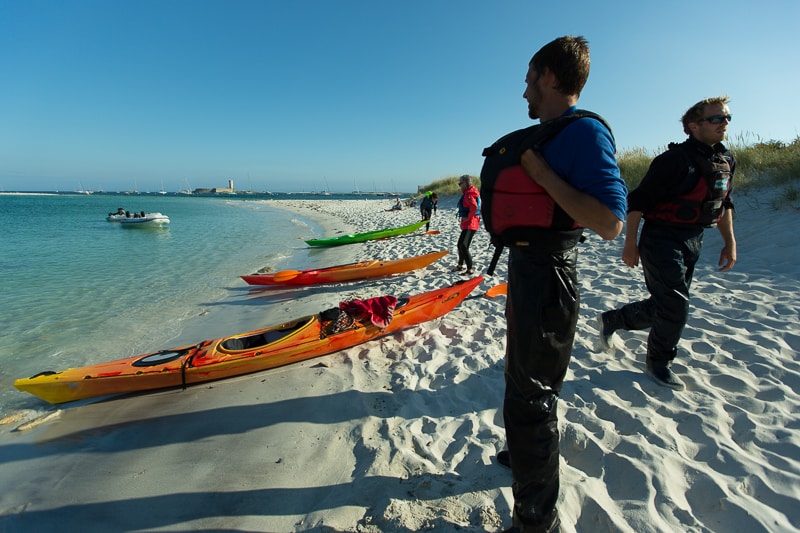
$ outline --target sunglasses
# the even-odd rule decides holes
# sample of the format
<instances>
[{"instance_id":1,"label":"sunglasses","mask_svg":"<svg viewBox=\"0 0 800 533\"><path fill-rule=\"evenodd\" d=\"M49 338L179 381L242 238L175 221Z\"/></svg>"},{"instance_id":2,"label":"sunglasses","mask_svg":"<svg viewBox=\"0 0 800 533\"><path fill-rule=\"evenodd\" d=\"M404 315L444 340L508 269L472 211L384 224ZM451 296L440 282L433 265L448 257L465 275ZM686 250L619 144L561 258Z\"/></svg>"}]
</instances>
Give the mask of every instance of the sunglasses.
<instances>
[{"instance_id":1,"label":"sunglasses","mask_svg":"<svg viewBox=\"0 0 800 533\"><path fill-rule=\"evenodd\" d=\"M731 122L732 116L731 114L721 115L714 115L707 117L701 119L701 121L706 121L713 125L717 125L723 123L723 121Z\"/></svg>"}]
</instances>

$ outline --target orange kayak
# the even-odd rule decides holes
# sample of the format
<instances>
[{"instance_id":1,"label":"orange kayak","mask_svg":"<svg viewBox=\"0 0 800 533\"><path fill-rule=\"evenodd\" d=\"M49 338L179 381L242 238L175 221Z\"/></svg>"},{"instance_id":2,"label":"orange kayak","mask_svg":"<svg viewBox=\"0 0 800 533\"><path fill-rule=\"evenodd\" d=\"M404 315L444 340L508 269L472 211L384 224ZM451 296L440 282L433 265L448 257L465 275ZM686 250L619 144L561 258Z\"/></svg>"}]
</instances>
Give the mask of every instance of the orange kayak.
<instances>
[{"instance_id":1,"label":"orange kayak","mask_svg":"<svg viewBox=\"0 0 800 533\"><path fill-rule=\"evenodd\" d=\"M507 282L503 282L488 289L485 294L488 297L493 298L500 295L507 295Z\"/></svg>"},{"instance_id":2,"label":"orange kayak","mask_svg":"<svg viewBox=\"0 0 800 533\"><path fill-rule=\"evenodd\" d=\"M273 326L248 332L85 367L54 372L44 372L29 378L18 379L13 383L16 388L54 404L101 396L191 385L265 370L336 352L445 315L460 303L483 279L482 275L444 288L397 299L384 327L375 326L375 320L344 312L352 302L343 302L340 307ZM394 299L388 295L370 300Z\"/></svg>"},{"instance_id":3,"label":"orange kayak","mask_svg":"<svg viewBox=\"0 0 800 533\"><path fill-rule=\"evenodd\" d=\"M448 251L440 251L413 257L386 261L373 260L316 269L299 270L286 270L273 273L256 274L240 276L248 285L273 285L298 286L359 280L395 274L414 270L425 267L448 254Z\"/></svg>"}]
</instances>

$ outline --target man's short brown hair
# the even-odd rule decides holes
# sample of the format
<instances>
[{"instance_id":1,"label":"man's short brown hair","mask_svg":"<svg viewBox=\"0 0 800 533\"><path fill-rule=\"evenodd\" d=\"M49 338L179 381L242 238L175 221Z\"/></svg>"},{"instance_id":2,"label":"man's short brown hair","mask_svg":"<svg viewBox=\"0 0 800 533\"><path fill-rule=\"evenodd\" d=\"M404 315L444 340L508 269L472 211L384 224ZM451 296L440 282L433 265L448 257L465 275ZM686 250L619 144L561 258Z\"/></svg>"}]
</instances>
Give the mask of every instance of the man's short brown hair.
<instances>
[{"instance_id":1,"label":"man's short brown hair","mask_svg":"<svg viewBox=\"0 0 800 533\"><path fill-rule=\"evenodd\" d=\"M583 36L565 36L556 39L542 47L531 59L530 64L539 75L543 74L546 68L551 70L558 80L557 88L562 94L579 96L588 78L590 69L590 54L588 42Z\"/></svg>"}]
</instances>

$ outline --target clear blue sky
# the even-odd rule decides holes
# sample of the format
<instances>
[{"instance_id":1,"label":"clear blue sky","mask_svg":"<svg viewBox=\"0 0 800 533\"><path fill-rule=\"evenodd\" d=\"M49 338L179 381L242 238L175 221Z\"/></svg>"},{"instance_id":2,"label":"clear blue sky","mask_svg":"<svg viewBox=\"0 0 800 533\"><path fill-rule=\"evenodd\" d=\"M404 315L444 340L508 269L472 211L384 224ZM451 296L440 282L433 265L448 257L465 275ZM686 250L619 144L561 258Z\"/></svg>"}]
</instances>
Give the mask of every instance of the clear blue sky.
<instances>
[{"instance_id":1,"label":"clear blue sky","mask_svg":"<svg viewBox=\"0 0 800 533\"><path fill-rule=\"evenodd\" d=\"M734 118L728 132L735 141L794 140L800 132L800 29L800 0L706 2L694 1L545 2L530 0L263 0L259 1L145 0L0 0L0 186L5 190L71 190L79 188L149 191L221 186L232 178L239 189L283 191L362 189L405 192L439 178L481 171L481 149L509 131L530 125L522 95L528 60L539 47L562 34L585 35L592 49L592 70L579 105L603 114L614 128L619 149L643 148L653 152L684 136L678 119L691 104L705 97L728 93Z\"/></svg>"}]
</instances>

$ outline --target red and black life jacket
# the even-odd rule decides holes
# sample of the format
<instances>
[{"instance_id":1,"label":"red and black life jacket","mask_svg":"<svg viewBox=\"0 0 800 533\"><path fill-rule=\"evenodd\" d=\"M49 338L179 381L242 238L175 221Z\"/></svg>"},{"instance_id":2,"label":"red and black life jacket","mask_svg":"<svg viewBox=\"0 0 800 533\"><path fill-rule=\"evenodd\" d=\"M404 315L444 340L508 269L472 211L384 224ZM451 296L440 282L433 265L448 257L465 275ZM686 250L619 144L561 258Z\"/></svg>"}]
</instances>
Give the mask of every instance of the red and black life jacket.
<instances>
[{"instance_id":1,"label":"red and black life jacket","mask_svg":"<svg viewBox=\"0 0 800 533\"><path fill-rule=\"evenodd\" d=\"M593 112L579 109L573 112L542 123L518 130L504 136L483 151L484 161L480 176L481 184L480 194L483 201L482 213L485 227L489 232L496 251L487 271L491 276L504 246L510 246L525 242L542 244L543 230L556 230L568 239L579 240L583 230L553 199L545 190L528 176L520 162L521 154L529 148L538 151L564 128L576 120L587 117L600 121L611 132L610 127L602 117Z\"/></svg>"},{"instance_id":2,"label":"red and black life jacket","mask_svg":"<svg viewBox=\"0 0 800 533\"><path fill-rule=\"evenodd\" d=\"M658 204L643 214L644 220L677 225L710 226L717 223L723 214L726 202L732 189L732 157L729 151L715 152L710 158L702 156L683 144L670 143L669 149L678 151L687 162L688 173L678 190L678 195Z\"/></svg>"}]
</instances>

